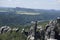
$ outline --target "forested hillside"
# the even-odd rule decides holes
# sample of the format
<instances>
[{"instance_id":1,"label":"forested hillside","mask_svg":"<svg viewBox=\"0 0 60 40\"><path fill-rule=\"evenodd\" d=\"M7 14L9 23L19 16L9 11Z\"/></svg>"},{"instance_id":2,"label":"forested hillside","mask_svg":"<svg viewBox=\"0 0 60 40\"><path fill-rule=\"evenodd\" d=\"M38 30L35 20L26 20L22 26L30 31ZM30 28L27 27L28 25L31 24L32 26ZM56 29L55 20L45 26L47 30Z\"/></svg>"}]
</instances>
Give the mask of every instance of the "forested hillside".
<instances>
[{"instance_id":1,"label":"forested hillside","mask_svg":"<svg viewBox=\"0 0 60 40\"><path fill-rule=\"evenodd\" d=\"M23 24L21 25L31 23L31 21L36 21L47 20L56 19L59 15L60 17L60 10L49 10L37 9L32 9L24 8L20 8L16 7L18 8L0 8L0 25L12 25L10 24L15 25L19 25ZM32 14L36 14L36 15L32 15ZM23 14L22 15L22 13L23 13ZM27 13L27 14L26 15L26 13ZM38 13L39 14L37 14L37 13ZM31 14L31 15L30 16L30 14Z\"/></svg>"}]
</instances>

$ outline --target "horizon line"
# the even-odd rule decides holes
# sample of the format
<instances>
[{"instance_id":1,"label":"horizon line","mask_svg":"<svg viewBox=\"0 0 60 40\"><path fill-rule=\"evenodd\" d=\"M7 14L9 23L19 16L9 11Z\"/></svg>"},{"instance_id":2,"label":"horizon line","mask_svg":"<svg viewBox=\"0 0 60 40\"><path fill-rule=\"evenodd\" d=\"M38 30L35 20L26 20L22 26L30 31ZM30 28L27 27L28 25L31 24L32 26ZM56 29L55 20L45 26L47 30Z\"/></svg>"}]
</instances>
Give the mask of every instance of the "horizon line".
<instances>
[{"instance_id":1,"label":"horizon line","mask_svg":"<svg viewBox=\"0 0 60 40\"><path fill-rule=\"evenodd\" d=\"M16 6L18 7L1 7L0 5L0 8L22 8L31 9L42 10L60 10L60 9L45 9L37 8L33 8L21 7Z\"/></svg>"}]
</instances>

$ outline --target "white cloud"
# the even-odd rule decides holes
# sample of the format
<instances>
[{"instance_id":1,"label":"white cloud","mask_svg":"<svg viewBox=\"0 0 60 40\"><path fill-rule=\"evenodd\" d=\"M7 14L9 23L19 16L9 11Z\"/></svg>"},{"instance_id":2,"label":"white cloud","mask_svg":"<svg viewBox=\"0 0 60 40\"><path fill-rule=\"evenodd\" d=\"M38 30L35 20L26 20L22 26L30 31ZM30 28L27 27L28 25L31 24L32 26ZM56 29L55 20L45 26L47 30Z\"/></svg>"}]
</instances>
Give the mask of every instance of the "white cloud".
<instances>
[{"instance_id":1,"label":"white cloud","mask_svg":"<svg viewBox=\"0 0 60 40\"><path fill-rule=\"evenodd\" d=\"M7 1L11 1L13 0L9 0Z\"/></svg>"},{"instance_id":2,"label":"white cloud","mask_svg":"<svg viewBox=\"0 0 60 40\"><path fill-rule=\"evenodd\" d=\"M60 3L60 0L56 0L57 3Z\"/></svg>"}]
</instances>

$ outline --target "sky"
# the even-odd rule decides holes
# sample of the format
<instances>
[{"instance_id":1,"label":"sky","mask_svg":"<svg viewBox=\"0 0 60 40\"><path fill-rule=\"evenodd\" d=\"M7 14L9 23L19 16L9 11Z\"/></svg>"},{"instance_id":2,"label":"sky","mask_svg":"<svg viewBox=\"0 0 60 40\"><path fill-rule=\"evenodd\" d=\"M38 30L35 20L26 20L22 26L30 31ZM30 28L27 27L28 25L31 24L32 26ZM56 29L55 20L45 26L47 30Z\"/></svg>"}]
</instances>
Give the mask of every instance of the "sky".
<instances>
[{"instance_id":1,"label":"sky","mask_svg":"<svg viewBox=\"0 0 60 40\"><path fill-rule=\"evenodd\" d=\"M18 7L27 8L40 9L51 9L60 10L60 0L0 0L0 7Z\"/></svg>"}]
</instances>

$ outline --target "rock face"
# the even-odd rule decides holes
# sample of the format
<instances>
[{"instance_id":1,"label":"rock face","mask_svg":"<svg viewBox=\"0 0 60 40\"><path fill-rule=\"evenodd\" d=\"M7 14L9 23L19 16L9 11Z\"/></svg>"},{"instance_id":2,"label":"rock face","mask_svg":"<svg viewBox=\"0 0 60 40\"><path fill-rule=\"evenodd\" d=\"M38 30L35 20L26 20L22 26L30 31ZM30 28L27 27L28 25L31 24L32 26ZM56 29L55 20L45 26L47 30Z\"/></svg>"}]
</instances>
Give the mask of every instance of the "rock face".
<instances>
[{"instance_id":1,"label":"rock face","mask_svg":"<svg viewBox=\"0 0 60 40\"><path fill-rule=\"evenodd\" d=\"M2 26L0 29L0 34L8 32L12 32L13 31L18 32L19 30L19 28L13 28L13 29L8 26Z\"/></svg>"},{"instance_id":2,"label":"rock face","mask_svg":"<svg viewBox=\"0 0 60 40\"><path fill-rule=\"evenodd\" d=\"M50 21L48 25L46 27L45 38L45 40L47 40L51 38L51 39L55 39L60 40L60 18L57 18L57 20Z\"/></svg>"},{"instance_id":3,"label":"rock face","mask_svg":"<svg viewBox=\"0 0 60 40\"><path fill-rule=\"evenodd\" d=\"M27 40L44 40L44 31L42 27L43 26L37 26L37 20L34 27L33 25L32 28L31 26L29 33L28 31L28 35ZM39 29L39 31L36 30Z\"/></svg>"},{"instance_id":4,"label":"rock face","mask_svg":"<svg viewBox=\"0 0 60 40\"><path fill-rule=\"evenodd\" d=\"M37 22L36 22L34 27L31 27L29 33L28 32L29 36L28 34L27 40L60 40L60 18L55 19L57 20L51 20L46 26L45 30L41 27L43 26L37 27ZM38 32L37 29L40 29Z\"/></svg>"},{"instance_id":5,"label":"rock face","mask_svg":"<svg viewBox=\"0 0 60 40\"><path fill-rule=\"evenodd\" d=\"M0 29L0 33L3 34L1 33L5 33L11 30L12 29L8 26L2 26Z\"/></svg>"}]
</instances>

